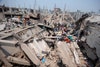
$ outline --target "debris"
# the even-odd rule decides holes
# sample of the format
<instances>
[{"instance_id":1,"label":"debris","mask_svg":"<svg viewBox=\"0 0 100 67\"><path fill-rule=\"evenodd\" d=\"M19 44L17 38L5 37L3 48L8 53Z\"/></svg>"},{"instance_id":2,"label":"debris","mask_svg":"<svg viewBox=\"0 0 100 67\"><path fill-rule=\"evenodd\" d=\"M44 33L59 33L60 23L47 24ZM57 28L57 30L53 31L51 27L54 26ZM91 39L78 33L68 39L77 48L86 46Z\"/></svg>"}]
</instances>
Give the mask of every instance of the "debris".
<instances>
[{"instance_id":1,"label":"debris","mask_svg":"<svg viewBox=\"0 0 100 67\"><path fill-rule=\"evenodd\" d=\"M27 45L22 43L21 46L22 50L25 52L32 62L36 65L40 65L40 61L37 57L35 53L35 51L34 51L27 46Z\"/></svg>"},{"instance_id":2,"label":"debris","mask_svg":"<svg viewBox=\"0 0 100 67\"><path fill-rule=\"evenodd\" d=\"M8 56L7 58L9 62L10 62L22 65L26 65L30 66L30 63L24 59L22 59L14 57Z\"/></svg>"},{"instance_id":3,"label":"debris","mask_svg":"<svg viewBox=\"0 0 100 67\"><path fill-rule=\"evenodd\" d=\"M0 60L4 63L6 67L12 67L13 65L9 62L8 61L5 57L5 55L1 49L1 46L0 48L0 52L1 56L0 54Z\"/></svg>"},{"instance_id":4,"label":"debris","mask_svg":"<svg viewBox=\"0 0 100 67\"><path fill-rule=\"evenodd\" d=\"M4 40L0 40L0 45L10 46L14 46L19 42L17 41L10 41Z\"/></svg>"},{"instance_id":5,"label":"debris","mask_svg":"<svg viewBox=\"0 0 100 67\"><path fill-rule=\"evenodd\" d=\"M6 26L7 25L4 24L0 25L0 31L4 30Z\"/></svg>"},{"instance_id":6,"label":"debris","mask_svg":"<svg viewBox=\"0 0 100 67\"><path fill-rule=\"evenodd\" d=\"M71 12L61 11L61 9L59 8L55 8L53 12L39 12L37 11L33 12L29 12L30 10L29 11L24 9L24 12L18 9L19 8L13 9L9 14L9 7L2 7L2 9L6 9L8 10L3 12L5 20L0 21L0 62L0 66L11 67L17 65L15 66L22 67L20 66L24 67L24 66L28 67L32 66L32 67L36 66L37 67L87 67L91 66L96 67L94 66L99 66L100 57L100 53L99 49L100 47L99 43L100 39L100 33L99 20L100 19L96 18L100 16L91 16L88 14L83 14L78 20L74 20L74 18L71 14ZM91 19L92 17L92 21Z\"/></svg>"}]
</instances>

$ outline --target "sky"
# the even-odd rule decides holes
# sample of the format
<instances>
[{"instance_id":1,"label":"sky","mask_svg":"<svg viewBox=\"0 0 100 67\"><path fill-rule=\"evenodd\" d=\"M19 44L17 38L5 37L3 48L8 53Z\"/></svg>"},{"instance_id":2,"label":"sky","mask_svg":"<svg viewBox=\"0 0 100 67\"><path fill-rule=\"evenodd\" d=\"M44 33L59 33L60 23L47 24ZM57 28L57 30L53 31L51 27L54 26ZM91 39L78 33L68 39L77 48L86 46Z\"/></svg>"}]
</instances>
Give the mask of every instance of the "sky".
<instances>
[{"instance_id":1,"label":"sky","mask_svg":"<svg viewBox=\"0 0 100 67\"><path fill-rule=\"evenodd\" d=\"M34 4L36 5L35 8L40 8L38 7L43 8L53 9L56 5L57 8L65 9L64 8L66 5L66 10L70 11L74 11L79 10L86 12L91 11L98 12L96 11L100 10L100 0L36 0L36 3L35 2L35 0L0 0L0 5L1 5L5 4L6 6L15 7L21 7L30 8L34 8Z\"/></svg>"}]
</instances>

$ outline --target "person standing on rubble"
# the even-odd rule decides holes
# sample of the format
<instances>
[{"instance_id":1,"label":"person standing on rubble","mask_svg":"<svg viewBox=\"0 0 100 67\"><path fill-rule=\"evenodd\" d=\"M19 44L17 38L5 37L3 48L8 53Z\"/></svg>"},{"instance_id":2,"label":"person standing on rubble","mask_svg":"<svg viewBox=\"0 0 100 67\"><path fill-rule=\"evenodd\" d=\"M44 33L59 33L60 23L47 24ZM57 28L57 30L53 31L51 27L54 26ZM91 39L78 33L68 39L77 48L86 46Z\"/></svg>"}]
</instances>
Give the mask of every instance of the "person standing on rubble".
<instances>
[{"instance_id":1,"label":"person standing on rubble","mask_svg":"<svg viewBox=\"0 0 100 67\"><path fill-rule=\"evenodd\" d=\"M27 14L24 18L24 26L29 25L31 25L31 23L29 19L30 19L30 16L28 15Z\"/></svg>"},{"instance_id":2,"label":"person standing on rubble","mask_svg":"<svg viewBox=\"0 0 100 67\"><path fill-rule=\"evenodd\" d=\"M6 29L9 30L11 29L11 20L9 19L7 19L6 25Z\"/></svg>"}]
</instances>

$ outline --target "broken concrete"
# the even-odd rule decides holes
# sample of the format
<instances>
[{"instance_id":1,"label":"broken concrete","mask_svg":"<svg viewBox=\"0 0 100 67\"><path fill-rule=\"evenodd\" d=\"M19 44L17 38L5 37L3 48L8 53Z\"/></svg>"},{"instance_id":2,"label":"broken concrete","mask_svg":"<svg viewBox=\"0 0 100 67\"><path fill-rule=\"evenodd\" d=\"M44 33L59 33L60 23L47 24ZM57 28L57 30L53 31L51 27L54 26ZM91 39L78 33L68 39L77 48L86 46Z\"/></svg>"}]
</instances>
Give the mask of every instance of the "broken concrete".
<instances>
[{"instance_id":1,"label":"broken concrete","mask_svg":"<svg viewBox=\"0 0 100 67\"><path fill-rule=\"evenodd\" d=\"M87 22L93 22L91 21L86 21L91 19L85 19L89 17L89 15L87 14L83 15L80 19L75 22L72 15L68 12L61 12L61 10L57 8L54 11L54 13L48 14L44 14L37 12L28 14L27 10L26 13L22 12L19 18L19 16L20 12L18 10L18 14L14 10L15 14L11 13L10 13L12 17L9 18L11 19L6 20L6 25L8 26L5 26L5 22L3 22L3 26L1 23L0 30L0 55L1 53L0 59L2 63L1 64L2 66L9 67L16 65L20 67L21 66L25 66L29 67L29 66L48 67L87 67L92 66L92 64L93 62L93 66L99 66L100 54L99 47L100 49L99 42L99 35L100 31L98 31L100 27L99 28L99 23L95 24L89 23ZM5 12L3 13L8 15L8 13L6 12ZM19 15L16 18L15 15ZM93 30L93 29L95 29L94 33ZM92 62L92 63L91 64L88 62ZM94 22L95 19L92 21ZM5 7L4 9L6 9ZM17 10L16 8L15 10ZM97 20L96 22L98 22ZM6 19L6 16L5 17ZM24 17L21 17L22 16ZM75 25L77 26L74 26Z\"/></svg>"}]
</instances>

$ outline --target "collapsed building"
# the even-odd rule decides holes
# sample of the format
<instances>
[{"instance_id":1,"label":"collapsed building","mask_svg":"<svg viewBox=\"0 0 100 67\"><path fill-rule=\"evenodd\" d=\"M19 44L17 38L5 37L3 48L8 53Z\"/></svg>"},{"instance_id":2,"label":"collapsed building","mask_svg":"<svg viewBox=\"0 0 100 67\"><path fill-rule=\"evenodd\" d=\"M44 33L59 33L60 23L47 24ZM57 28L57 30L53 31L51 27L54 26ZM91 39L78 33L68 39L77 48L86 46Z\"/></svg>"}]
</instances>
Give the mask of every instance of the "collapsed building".
<instances>
[{"instance_id":1,"label":"collapsed building","mask_svg":"<svg viewBox=\"0 0 100 67\"><path fill-rule=\"evenodd\" d=\"M100 65L100 50L99 52L100 44L99 46L100 36L99 37L100 30L99 32L100 19L99 21L100 16L90 16L87 14L82 15L77 21L73 19L73 18L69 12L61 12L61 10L56 8L54 12L51 14L49 14L45 15L37 11L38 12L32 12L28 13L27 11L21 14L20 17L21 17L20 19L18 14L17 17L14 17L15 14L11 17L5 21L1 21L0 24L0 66L3 67L32 67L30 66L35 67L99 67Z\"/></svg>"}]
</instances>

